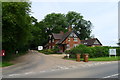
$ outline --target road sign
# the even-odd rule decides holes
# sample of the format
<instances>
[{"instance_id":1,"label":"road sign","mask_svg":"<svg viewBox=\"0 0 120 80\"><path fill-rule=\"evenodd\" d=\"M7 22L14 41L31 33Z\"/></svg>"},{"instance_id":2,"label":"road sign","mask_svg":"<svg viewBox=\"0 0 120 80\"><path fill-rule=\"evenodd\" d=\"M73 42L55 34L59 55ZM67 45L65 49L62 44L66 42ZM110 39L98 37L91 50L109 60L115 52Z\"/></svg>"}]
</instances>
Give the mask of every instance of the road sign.
<instances>
[{"instance_id":1,"label":"road sign","mask_svg":"<svg viewBox=\"0 0 120 80\"><path fill-rule=\"evenodd\" d=\"M109 58L112 54L113 55L116 57L116 49L109 49Z\"/></svg>"},{"instance_id":2,"label":"road sign","mask_svg":"<svg viewBox=\"0 0 120 80\"><path fill-rule=\"evenodd\" d=\"M43 46L38 46L38 50L43 50Z\"/></svg>"}]
</instances>

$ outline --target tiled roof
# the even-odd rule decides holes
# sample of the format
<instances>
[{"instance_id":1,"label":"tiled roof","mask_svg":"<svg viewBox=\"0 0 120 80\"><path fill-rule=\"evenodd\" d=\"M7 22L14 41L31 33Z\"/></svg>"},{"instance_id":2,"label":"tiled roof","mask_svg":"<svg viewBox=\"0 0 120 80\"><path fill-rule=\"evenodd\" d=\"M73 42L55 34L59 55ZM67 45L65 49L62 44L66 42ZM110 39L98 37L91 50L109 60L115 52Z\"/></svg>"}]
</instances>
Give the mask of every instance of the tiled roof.
<instances>
[{"instance_id":1,"label":"tiled roof","mask_svg":"<svg viewBox=\"0 0 120 80\"><path fill-rule=\"evenodd\" d=\"M81 42L82 44L90 46L92 45L96 45L93 43L97 40L98 41L100 45L102 45L98 39L96 38L92 38L94 39L82 40Z\"/></svg>"},{"instance_id":2,"label":"tiled roof","mask_svg":"<svg viewBox=\"0 0 120 80\"><path fill-rule=\"evenodd\" d=\"M62 33L57 34L53 33L52 34L55 40L56 39L61 39L55 43L58 44L60 44L73 32L79 37L79 36L75 31L71 31L61 34Z\"/></svg>"},{"instance_id":3,"label":"tiled roof","mask_svg":"<svg viewBox=\"0 0 120 80\"><path fill-rule=\"evenodd\" d=\"M69 35L72 31L65 33L62 37L60 41L57 43L59 44L63 42Z\"/></svg>"}]
</instances>

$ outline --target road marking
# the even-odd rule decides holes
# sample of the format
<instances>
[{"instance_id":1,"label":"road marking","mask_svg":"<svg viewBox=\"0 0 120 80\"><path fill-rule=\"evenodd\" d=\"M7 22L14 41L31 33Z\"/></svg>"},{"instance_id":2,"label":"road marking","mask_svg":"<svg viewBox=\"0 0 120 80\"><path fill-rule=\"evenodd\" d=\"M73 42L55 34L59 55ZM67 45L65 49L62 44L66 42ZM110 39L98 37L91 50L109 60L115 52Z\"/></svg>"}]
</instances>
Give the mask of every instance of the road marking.
<instances>
[{"instance_id":1,"label":"road marking","mask_svg":"<svg viewBox=\"0 0 120 80\"><path fill-rule=\"evenodd\" d=\"M70 67L64 66L56 66L56 69L52 69L48 71L47 70L41 71L40 72L41 73L52 71L64 70L74 68L85 67L83 68L88 67L92 67L92 66L104 64L109 64L113 62L102 62L104 63L100 62L96 62L98 63L88 64L81 65L75 66L68 66ZM11 74L9 75L7 76L14 76L23 75L21 74ZM27 73L23 73L26 75L36 73L34 72L25 72ZM113 76L118 76L118 74L116 74L109 76L103 78L115 77ZM38 72L38 73L39 73L39 72Z\"/></svg>"},{"instance_id":2,"label":"road marking","mask_svg":"<svg viewBox=\"0 0 120 80\"><path fill-rule=\"evenodd\" d=\"M34 72L28 72L26 73L25 74L25 75L33 73Z\"/></svg>"},{"instance_id":3,"label":"road marking","mask_svg":"<svg viewBox=\"0 0 120 80\"><path fill-rule=\"evenodd\" d=\"M116 74L112 75L104 77L102 78L108 78L116 76L120 75L119 74Z\"/></svg>"},{"instance_id":4,"label":"road marking","mask_svg":"<svg viewBox=\"0 0 120 80\"><path fill-rule=\"evenodd\" d=\"M47 71L45 71L40 71L40 73L43 73Z\"/></svg>"},{"instance_id":5,"label":"road marking","mask_svg":"<svg viewBox=\"0 0 120 80\"><path fill-rule=\"evenodd\" d=\"M21 74L10 74L12 75L8 75L11 76L16 76Z\"/></svg>"}]
</instances>

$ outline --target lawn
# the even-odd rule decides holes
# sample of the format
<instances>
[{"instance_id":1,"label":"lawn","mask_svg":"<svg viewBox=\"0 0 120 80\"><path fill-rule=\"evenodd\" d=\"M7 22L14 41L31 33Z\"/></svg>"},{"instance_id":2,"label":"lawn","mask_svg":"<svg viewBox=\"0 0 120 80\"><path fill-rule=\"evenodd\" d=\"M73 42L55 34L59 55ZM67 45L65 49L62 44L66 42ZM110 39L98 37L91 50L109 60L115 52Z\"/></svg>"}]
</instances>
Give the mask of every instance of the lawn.
<instances>
[{"instance_id":1,"label":"lawn","mask_svg":"<svg viewBox=\"0 0 120 80\"><path fill-rule=\"evenodd\" d=\"M13 65L12 63L8 62L0 62L0 67L4 67L8 66Z\"/></svg>"},{"instance_id":2,"label":"lawn","mask_svg":"<svg viewBox=\"0 0 120 80\"><path fill-rule=\"evenodd\" d=\"M94 58L90 58L87 60L92 61L116 61L120 60L120 57L117 56L116 59L113 55L112 57L104 57ZM66 59L69 60L77 60L74 58L68 58L70 59ZM82 58L79 60L83 61L85 59Z\"/></svg>"}]
</instances>

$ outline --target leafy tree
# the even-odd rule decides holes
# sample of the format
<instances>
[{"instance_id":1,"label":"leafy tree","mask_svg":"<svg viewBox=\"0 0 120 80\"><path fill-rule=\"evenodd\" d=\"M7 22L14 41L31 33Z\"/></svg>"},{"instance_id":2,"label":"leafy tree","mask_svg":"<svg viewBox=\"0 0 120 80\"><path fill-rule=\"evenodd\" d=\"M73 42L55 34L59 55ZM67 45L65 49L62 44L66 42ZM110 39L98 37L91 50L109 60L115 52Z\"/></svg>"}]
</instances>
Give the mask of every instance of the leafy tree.
<instances>
[{"instance_id":1,"label":"leafy tree","mask_svg":"<svg viewBox=\"0 0 120 80\"><path fill-rule=\"evenodd\" d=\"M61 31L65 31L65 28L67 24L66 21L65 15L63 14L57 13L59 14L54 13L50 13L52 14L47 14L49 15L45 16L45 19L43 21L45 24L46 29L49 35L52 31L52 33L59 33Z\"/></svg>"},{"instance_id":2,"label":"leafy tree","mask_svg":"<svg viewBox=\"0 0 120 80\"><path fill-rule=\"evenodd\" d=\"M28 43L30 43L30 48L32 49L36 49L38 45L39 46L42 45L42 46L46 44L47 37L44 29L44 23L40 22L40 23L37 22L37 18L36 20L32 15L31 19L32 17L32 27L33 25L32 29L32 33L31 31L32 35L32 40Z\"/></svg>"},{"instance_id":3,"label":"leafy tree","mask_svg":"<svg viewBox=\"0 0 120 80\"><path fill-rule=\"evenodd\" d=\"M73 11L69 11L66 15L68 25L72 27L73 29L73 30L77 31L80 36L81 40L85 40L85 38L89 38L92 36L90 36L92 29L91 31L92 23L89 21L84 20L82 15L79 13Z\"/></svg>"},{"instance_id":4,"label":"leafy tree","mask_svg":"<svg viewBox=\"0 0 120 80\"><path fill-rule=\"evenodd\" d=\"M81 21L83 18L83 16L79 15L81 14L73 11L69 11L66 15L66 19L67 19L68 26L74 26L72 25L76 26L80 20Z\"/></svg>"},{"instance_id":5,"label":"leafy tree","mask_svg":"<svg viewBox=\"0 0 120 80\"><path fill-rule=\"evenodd\" d=\"M27 47L28 42L31 38L32 34L31 33L31 19L29 15L30 11L31 13L30 6L31 8L30 3L26 2L3 2L2 5L2 46L4 50L5 48L7 55L4 57L7 57L14 53L15 53L16 50L23 51L25 49L27 49L26 45Z\"/></svg>"}]
</instances>

